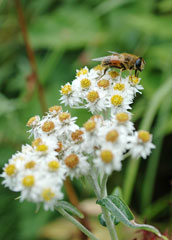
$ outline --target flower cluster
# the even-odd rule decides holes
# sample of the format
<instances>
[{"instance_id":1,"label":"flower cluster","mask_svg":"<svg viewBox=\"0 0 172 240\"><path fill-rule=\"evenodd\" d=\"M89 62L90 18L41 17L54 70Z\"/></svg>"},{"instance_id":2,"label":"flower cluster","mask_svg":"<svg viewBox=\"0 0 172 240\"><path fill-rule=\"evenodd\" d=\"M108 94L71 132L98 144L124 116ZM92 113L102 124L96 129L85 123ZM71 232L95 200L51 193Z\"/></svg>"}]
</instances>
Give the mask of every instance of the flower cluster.
<instances>
[{"instance_id":1,"label":"flower cluster","mask_svg":"<svg viewBox=\"0 0 172 240\"><path fill-rule=\"evenodd\" d=\"M141 157L146 158L154 147L151 134L143 130L136 132L131 119L131 115L128 111L135 95L143 88L139 85L140 79L134 77L120 78L118 73L110 71L103 75L103 68L99 66L89 71L87 67L77 72L77 77L71 84L67 84L61 88L62 95L61 100L63 103L68 104L72 107L83 107L87 108L94 113L103 111L103 115L94 115L80 127L76 124L76 117L71 117L70 112L63 112L62 107L58 106L50 107L48 112L41 120L39 116L35 116L29 119L27 126L31 128L29 131L33 139L32 146L28 145L22 146L22 150L13 155L9 161L5 166L1 175L4 179L3 184L12 190L21 193L20 199L22 201L26 199L39 204L43 203L45 210L49 209L53 210L59 200L63 198L63 194L61 188L66 177L77 178L81 176L88 176L93 169L99 175L105 174L110 175L114 170L119 171L122 166L122 161L125 157L125 153L130 153L133 157L137 158Z\"/></svg>"},{"instance_id":2,"label":"flower cluster","mask_svg":"<svg viewBox=\"0 0 172 240\"><path fill-rule=\"evenodd\" d=\"M89 110L93 114L99 113L108 109L113 113L124 111L131 109L130 104L132 103L135 96L137 92L141 93L139 92L144 88L139 84L141 79L134 76L129 76L125 78L121 78L116 71L107 71L104 74L104 67L99 65L94 68L90 70L86 67L80 70L77 70L76 77L72 82L72 84L68 83L66 85L62 86L61 91L62 97L60 98L61 102L73 108L85 108Z\"/></svg>"}]
</instances>

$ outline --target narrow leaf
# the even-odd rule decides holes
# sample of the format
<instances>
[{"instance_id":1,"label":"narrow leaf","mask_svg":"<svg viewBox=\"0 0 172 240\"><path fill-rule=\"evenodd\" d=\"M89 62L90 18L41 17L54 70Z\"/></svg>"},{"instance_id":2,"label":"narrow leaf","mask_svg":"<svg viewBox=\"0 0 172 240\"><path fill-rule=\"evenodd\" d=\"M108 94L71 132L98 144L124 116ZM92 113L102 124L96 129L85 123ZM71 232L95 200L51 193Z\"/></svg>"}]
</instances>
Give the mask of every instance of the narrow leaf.
<instances>
[{"instance_id":1,"label":"narrow leaf","mask_svg":"<svg viewBox=\"0 0 172 240\"><path fill-rule=\"evenodd\" d=\"M58 210L58 207L65 209L65 210L71 214L72 214L80 218L84 218L84 216L76 207L69 203L65 201L59 201L57 207Z\"/></svg>"},{"instance_id":2,"label":"narrow leaf","mask_svg":"<svg viewBox=\"0 0 172 240\"><path fill-rule=\"evenodd\" d=\"M150 225L144 224L138 224L134 221L134 217L127 205L117 196L114 196L110 195L112 196L107 196L107 197L97 201L98 204L106 208L112 215L116 217L117 220L132 228L146 230L152 232L163 239L165 240L169 239L164 236L162 236L158 229Z\"/></svg>"},{"instance_id":3,"label":"narrow leaf","mask_svg":"<svg viewBox=\"0 0 172 240\"><path fill-rule=\"evenodd\" d=\"M106 223L106 222L102 213L98 215L98 219L101 225L105 227L107 226Z\"/></svg>"},{"instance_id":4,"label":"narrow leaf","mask_svg":"<svg viewBox=\"0 0 172 240\"><path fill-rule=\"evenodd\" d=\"M111 194L112 195L114 195L120 197L120 199L123 199L122 194L122 189L118 186L114 188Z\"/></svg>"}]
</instances>

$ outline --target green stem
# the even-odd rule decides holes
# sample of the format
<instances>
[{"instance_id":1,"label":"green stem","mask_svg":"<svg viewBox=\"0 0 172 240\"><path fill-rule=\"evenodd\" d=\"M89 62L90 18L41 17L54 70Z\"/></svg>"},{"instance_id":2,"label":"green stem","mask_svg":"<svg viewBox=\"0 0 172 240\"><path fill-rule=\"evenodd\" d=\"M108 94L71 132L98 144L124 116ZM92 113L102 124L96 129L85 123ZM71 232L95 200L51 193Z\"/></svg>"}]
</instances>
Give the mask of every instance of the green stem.
<instances>
[{"instance_id":1,"label":"green stem","mask_svg":"<svg viewBox=\"0 0 172 240\"><path fill-rule=\"evenodd\" d=\"M92 240L98 240L92 233L79 222L73 217L69 214L63 209L61 208L57 208L57 211L63 216L71 222L79 229L87 236Z\"/></svg>"},{"instance_id":2,"label":"green stem","mask_svg":"<svg viewBox=\"0 0 172 240\"><path fill-rule=\"evenodd\" d=\"M166 96L172 89L172 80L171 78L168 80L161 86L160 87L154 95L151 101L147 111L140 126L140 129L149 130L152 124L154 118L159 107ZM124 198L128 205L130 202L133 190L134 185L136 178L140 162L140 159L131 159L127 168L126 176L124 179Z\"/></svg>"},{"instance_id":3,"label":"green stem","mask_svg":"<svg viewBox=\"0 0 172 240\"><path fill-rule=\"evenodd\" d=\"M98 181L97 176L96 176L94 171L92 171L90 177L89 177L91 185L92 185L95 193L98 199L102 199L102 198L107 196L107 190L106 185L108 177L108 175L104 174L102 181L102 182L99 187L98 185ZM102 212L104 216L108 230L110 234L112 240L118 240L118 239L114 224L111 218L111 216L107 209L101 206Z\"/></svg>"}]
</instances>

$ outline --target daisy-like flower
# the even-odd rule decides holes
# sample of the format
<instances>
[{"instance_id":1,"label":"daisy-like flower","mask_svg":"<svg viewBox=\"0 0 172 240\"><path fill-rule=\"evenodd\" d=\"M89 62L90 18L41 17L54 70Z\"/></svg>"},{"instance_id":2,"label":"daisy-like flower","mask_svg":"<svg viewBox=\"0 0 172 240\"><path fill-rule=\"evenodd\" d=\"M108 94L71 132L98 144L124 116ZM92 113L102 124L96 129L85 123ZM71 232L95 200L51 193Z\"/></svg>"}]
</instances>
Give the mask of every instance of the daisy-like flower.
<instances>
[{"instance_id":1,"label":"daisy-like flower","mask_svg":"<svg viewBox=\"0 0 172 240\"><path fill-rule=\"evenodd\" d=\"M71 117L70 113L66 112L63 112L59 114L58 118L58 122L57 133L59 136L63 134L69 134L69 133L74 131L78 129L79 128L77 124L75 124L75 122L77 118L78 117Z\"/></svg>"},{"instance_id":2,"label":"daisy-like flower","mask_svg":"<svg viewBox=\"0 0 172 240\"><path fill-rule=\"evenodd\" d=\"M84 78L88 78L89 72L89 71L88 67L84 66L86 67L79 69L81 70L76 70L76 78L80 78L80 79Z\"/></svg>"},{"instance_id":3,"label":"daisy-like flower","mask_svg":"<svg viewBox=\"0 0 172 240\"><path fill-rule=\"evenodd\" d=\"M102 112L102 111L107 109L108 107L108 98L106 94L106 92L101 89L96 88L92 88L94 89L91 89L88 93L86 97L87 105L86 103L85 108L88 108L90 112L94 114L97 113Z\"/></svg>"},{"instance_id":4,"label":"daisy-like flower","mask_svg":"<svg viewBox=\"0 0 172 240\"><path fill-rule=\"evenodd\" d=\"M130 151L133 158L137 158L141 157L145 159L150 155L151 151L151 150L155 148L155 146L152 142L152 135L147 131L141 130L137 132L135 132L133 136L129 137L129 142L128 147Z\"/></svg>"},{"instance_id":5,"label":"daisy-like flower","mask_svg":"<svg viewBox=\"0 0 172 240\"><path fill-rule=\"evenodd\" d=\"M115 170L117 171L121 170L122 153L117 149L115 149L113 145L109 143L107 143L103 146L102 146L100 150L96 151L96 158L92 160L95 166L98 170L100 172L102 172L109 175Z\"/></svg>"},{"instance_id":6,"label":"daisy-like flower","mask_svg":"<svg viewBox=\"0 0 172 240\"><path fill-rule=\"evenodd\" d=\"M87 161L87 157L82 154L78 152L75 153L73 148L71 151L69 150L65 153L64 160L63 160L65 165L67 169L67 176L68 174L71 178L76 177L78 177L83 175L87 175L89 170L89 163Z\"/></svg>"},{"instance_id":7,"label":"daisy-like flower","mask_svg":"<svg viewBox=\"0 0 172 240\"><path fill-rule=\"evenodd\" d=\"M60 98L61 104L62 102L65 106L69 105L71 107L78 107L82 102L81 97L80 99L80 94L77 93L76 89L73 89L73 88L70 83L67 83L67 84L61 87L61 92L60 90L62 97Z\"/></svg>"},{"instance_id":8,"label":"daisy-like flower","mask_svg":"<svg viewBox=\"0 0 172 240\"><path fill-rule=\"evenodd\" d=\"M141 80L142 79L135 76L130 76L126 78L132 87L133 92L134 96L135 96L137 92L141 94L141 90L143 90L144 89L142 85L139 84Z\"/></svg>"},{"instance_id":9,"label":"daisy-like flower","mask_svg":"<svg viewBox=\"0 0 172 240\"><path fill-rule=\"evenodd\" d=\"M115 114L112 114L111 116L111 120L113 125L114 123L116 127L120 132L125 134L126 133L132 134L135 128L134 129L134 125L133 122L129 121L131 120L131 113L127 112L119 112Z\"/></svg>"},{"instance_id":10,"label":"daisy-like flower","mask_svg":"<svg viewBox=\"0 0 172 240\"><path fill-rule=\"evenodd\" d=\"M99 137L99 130L103 123L103 119L102 116L96 115L92 117L85 123L84 122L83 128L84 129L82 129L84 133L83 138L84 139L83 146L83 150L84 152L89 154L90 153L94 153L95 149L99 148L101 141L101 139Z\"/></svg>"},{"instance_id":11,"label":"daisy-like flower","mask_svg":"<svg viewBox=\"0 0 172 240\"><path fill-rule=\"evenodd\" d=\"M131 109L130 105L132 102L133 101L131 96L129 94L128 96L126 92L120 92L120 94L118 90L117 92L114 91L112 95L110 97L109 102L112 114L116 114L118 112L124 112L128 110L129 109Z\"/></svg>"}]
</instances>

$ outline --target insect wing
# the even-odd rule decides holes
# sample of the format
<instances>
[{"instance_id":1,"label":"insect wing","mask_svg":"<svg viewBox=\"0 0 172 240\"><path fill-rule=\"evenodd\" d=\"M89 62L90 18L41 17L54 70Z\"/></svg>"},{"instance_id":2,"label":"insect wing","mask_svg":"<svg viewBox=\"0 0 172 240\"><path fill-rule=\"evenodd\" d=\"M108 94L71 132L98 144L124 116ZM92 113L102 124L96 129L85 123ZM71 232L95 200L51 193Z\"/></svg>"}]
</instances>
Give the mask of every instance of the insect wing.
<instances>
[{"instance_id":1,"label":"insect wing","mask_svg":"<svg viewBox=\"0 0 172 240\"><path fill-rule=\"evenodd\" d=\"M108 51L108 53L114 54L118 55L120 53L112 51Z\"/></svg>"},{"instance_id":2,"label":"insect wing","mask_svg":"<svg viewBox=\"0 0 172 240\"><path fill-rule=\"evenodd\" d=\"M110 57L112 56L103 56L105 57L101 57L92 59L92 61L103 61L110 60Z\"/></svg>"}]
</instances>

